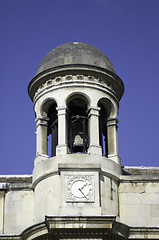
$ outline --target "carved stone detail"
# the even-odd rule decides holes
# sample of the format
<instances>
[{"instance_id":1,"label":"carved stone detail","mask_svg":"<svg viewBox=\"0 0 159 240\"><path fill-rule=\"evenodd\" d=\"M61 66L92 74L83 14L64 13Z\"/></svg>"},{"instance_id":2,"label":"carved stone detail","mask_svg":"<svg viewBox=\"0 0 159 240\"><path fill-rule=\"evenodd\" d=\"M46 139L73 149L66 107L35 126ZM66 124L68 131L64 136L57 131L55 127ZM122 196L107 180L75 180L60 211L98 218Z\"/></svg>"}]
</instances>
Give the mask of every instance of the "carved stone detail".
<instances>
[{"instance_id":1,"label":"carved stone detail","mask_svg":"<svg viewBox=\"0 0 159 240\"><path fill-rule=\"evenodd\" d=\"M111 84L104 79L93 77L95 76L85 75L65 75L67 76L62 76L56 77L52 79L50 79L40 85L35 93L34 100L35 100L37 96L43 92L43 91L51 88L57 86L62 83L68 83L69 80L69 83L80 83L82 80L82 83L86 83L97 84L100 86L104 87L110 90L114 93L116 93L115 92Z\"/></svg>"},{"instance_id":2,"label":"carved stone detail","mask_svg":"<svg viewBox=\"0 0 159 240\"><path fill-rule=\"evenodd\" d=\"M90 175L78 175L74 176L70 175L66 175L68 176L65 176L66 186L66 202L94 202L95 198L94 193L94 176Z\"/></svg>"}]
</instances>

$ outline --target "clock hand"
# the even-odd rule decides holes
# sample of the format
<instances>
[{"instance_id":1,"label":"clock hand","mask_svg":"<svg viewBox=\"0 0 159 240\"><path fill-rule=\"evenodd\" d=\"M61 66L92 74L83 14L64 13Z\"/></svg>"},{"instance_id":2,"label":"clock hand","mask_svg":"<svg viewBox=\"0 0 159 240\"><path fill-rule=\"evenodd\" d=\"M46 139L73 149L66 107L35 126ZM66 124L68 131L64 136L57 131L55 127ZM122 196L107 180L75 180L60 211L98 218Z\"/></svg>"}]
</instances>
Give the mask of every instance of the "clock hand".
<instances>
[{"instance_id":1,"label":"clock hand","mask_svg":"<svg viewBox=\"0 0 159 240\"><path fill-rule=\"evenodd\" d=\"M87 187L87 183L86 183L79 189L83 189L86 185Z\"/></svg>"},{"instance_id":2,"label":"clock hand","mask_svg":"<svg viewBox=\"0 0 159 240\"><path fill-rule=\"evenodd\" d=\"M81 189L82 188L78 188L79 190L88 201L88 198L87 197Z\"/></svg>"}]
</instances>

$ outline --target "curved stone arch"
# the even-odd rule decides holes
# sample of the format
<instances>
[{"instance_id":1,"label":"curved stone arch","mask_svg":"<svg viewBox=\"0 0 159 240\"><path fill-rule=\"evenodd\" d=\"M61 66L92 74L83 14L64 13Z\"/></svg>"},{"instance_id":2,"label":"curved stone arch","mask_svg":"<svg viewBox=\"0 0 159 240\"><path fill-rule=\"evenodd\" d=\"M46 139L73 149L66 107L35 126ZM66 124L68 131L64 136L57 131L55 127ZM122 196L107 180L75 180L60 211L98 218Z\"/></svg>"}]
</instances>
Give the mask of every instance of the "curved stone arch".
<instances>
[{"instance_id":1,"label":"curved stone arch","mask_svg":"<svg viewBox=\"0 0 159 240\"><path fill-rule=\"evenodd\" d=\"M111 100L113 99L102 97L104 98L99 99L98 104L99 109L100 107L99 114L99 139L100 145L102 149L102 154L106 156L107 157L109 157L110 153L114 154L114 144L116 150L116 139L112 148L112 141L114 141L114 136L116 136L116 133L114 129L114 125L116 128L117 112L118 107L116 103ZM112 121L112 122L109 121L113 120ZM115 124L114 122L115 120Z\"/></svg>"},{"instance_id":2,"label":"curved stone arch","mask_svg":"<svg viewBox=\"0 0 159 240\"><path fill-rule=\"evenodd\" d=\"M117 117L118 113L118 108L116 103L111 99L104 97L100 99L99 99L97 103L98 108L101 104L103 106L107 114L107 118L113 117Z\"/></svg>"},{"instance_id":3,"label":"curved stone arch","mask_svg":"<svg viewBox=\"0 0 159 240\"><path fill-rule=\"evenodd\" d=\"M57 101L53 98L50 97L46 99L42 102L40 109L40 112L41 116L46 117L47 117L47 116L49 109L52 104L56 104L56 106L58 106Z\"/></svg>"},{"instance_id":4,"label":"curved stone arch","mask_svg":"<svg viewBox=\"0 0 159 240\"><path fill-rule=\"evenodd\" d=\"M57 107L57 103L55 99L51 97L48 97L41 103L40 108L40 118L44 121L46 122L45 127L41 125L41 128L43 128L43 139L40 141L43 141L41 148L45 147L45 154L46 154L51 157L56 156L56 147L58 144L58 116Z\"/></svg>"},{"instance_id":5,"label":"curved stone arch","mask_svg":"<svg viewBox=\"0 0 159 240\"><path fill-rule=\"evenodd\" d=\"M90 105L90 101L91 103L90 97L86 94L82 92L78 91L79 92L74 92L68 95L66 99L65 100L65 105L68 106L69 102L71 102L73 99L78 98L79 98L85 101L87 105L87 109Z\"/></svg>"}]
</instances>

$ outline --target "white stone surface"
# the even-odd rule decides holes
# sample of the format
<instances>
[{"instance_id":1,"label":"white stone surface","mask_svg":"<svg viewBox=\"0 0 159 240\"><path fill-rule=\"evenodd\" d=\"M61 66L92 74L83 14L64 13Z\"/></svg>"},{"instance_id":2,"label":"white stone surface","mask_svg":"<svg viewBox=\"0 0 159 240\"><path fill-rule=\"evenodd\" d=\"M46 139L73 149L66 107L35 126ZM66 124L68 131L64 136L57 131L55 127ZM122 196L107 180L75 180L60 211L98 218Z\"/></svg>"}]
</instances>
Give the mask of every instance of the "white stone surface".
<instances>
[{"instance_id":1,"label":"white stone surface","mask_svg":"<svg viewBox=\"0 0 159 240\"><path fill-rule=\"evenodd\" d=\"M6 192L2 191L0 193L0 234L3 234L4 232L4 199L5 193Z\"/></svg>"},{"instance_id":2,"label":"white stone surface","mask_svg":"<svg viewBox=\"0 0 159 240\"><path fill-rule=\"evenodd\" d=\"M134 182L130 176L130 181L128 182L124 182L120 183L119 192L120 214L120 221L125 223L131 226L158 226L159 224L159 182L149 181L142 181Z\"/></svg>"},{"instance_id":3,"label":"white stone surface","mask_svg":"<svg viewBox=\"0 0 159 240\"><path fill-rule=\"evenodd\" d=\"M59 214L60 198L61 189L60 188L60 176L57 174L55 174L39 182L35 188L35 223L39 223L44 221L44 216L49 215L57 215Z\"/></svg>"},{"instance_id":4,"label":"white stone surface","mask_svg":"<svg viewBox=\"0 0 159 240\"><path fill-rule=\"evenodd\" d=\"M32 190L18 190L20 191L14 190L16 191L10 191L6 193L5 198L5 204L4 223L4 234L20 234L24 229L33 224L34 224L34 194Z\"/></svg>"},{"instance_id":5,"label":"white stone surface","mask_svg":"<svg viewBox=\"0 0 159 240\"><path fill-rule=\"evenodd\" d=\"M118 216L119 214L118 197L118 182L113 179L113 178L101 175L101 179L100 183L101 187L101 202L102 214L105 215L114 215Z\"/></svg>"}]
</instances>

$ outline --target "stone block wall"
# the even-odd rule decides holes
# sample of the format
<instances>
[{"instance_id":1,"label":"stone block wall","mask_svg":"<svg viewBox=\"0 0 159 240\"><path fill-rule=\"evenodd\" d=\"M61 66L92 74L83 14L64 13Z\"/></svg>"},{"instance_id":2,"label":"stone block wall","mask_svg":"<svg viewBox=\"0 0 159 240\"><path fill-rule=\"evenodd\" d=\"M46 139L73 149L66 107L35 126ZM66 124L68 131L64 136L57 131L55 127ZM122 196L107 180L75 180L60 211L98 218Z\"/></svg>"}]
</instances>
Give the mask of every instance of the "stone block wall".
<instances>
[{"instance_id":1,"label":"stone block wall","mask_svg":"<svg viewBox=\"0 0 159 240\"><path fill-rule=\"evenodd\" d=\"M130 226L158 226L159 220L159 177L157 169L153 168L144 168L125 168L127 175L122 175L120 179L119 194L120 216L120 221Z\"/></svg>"}]
</instances>

